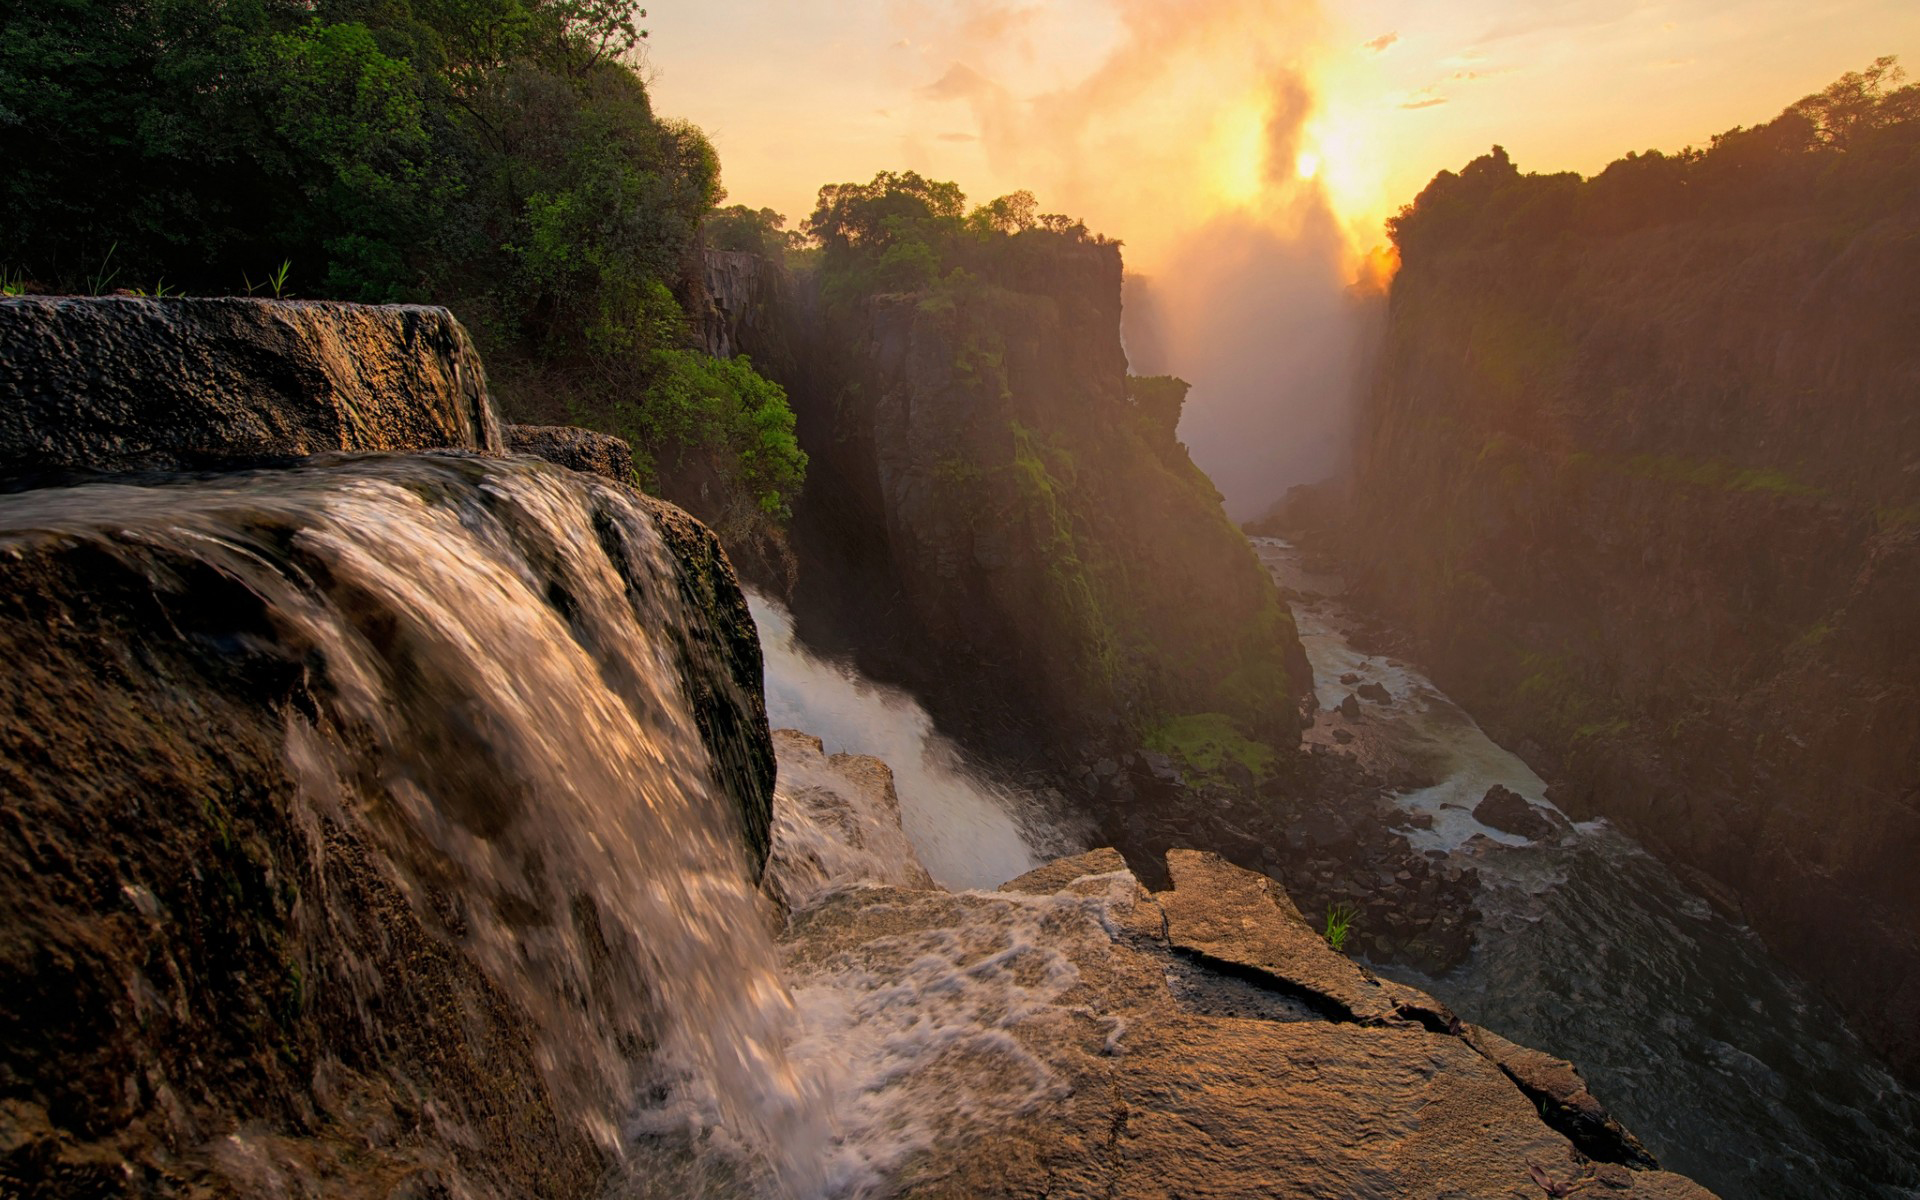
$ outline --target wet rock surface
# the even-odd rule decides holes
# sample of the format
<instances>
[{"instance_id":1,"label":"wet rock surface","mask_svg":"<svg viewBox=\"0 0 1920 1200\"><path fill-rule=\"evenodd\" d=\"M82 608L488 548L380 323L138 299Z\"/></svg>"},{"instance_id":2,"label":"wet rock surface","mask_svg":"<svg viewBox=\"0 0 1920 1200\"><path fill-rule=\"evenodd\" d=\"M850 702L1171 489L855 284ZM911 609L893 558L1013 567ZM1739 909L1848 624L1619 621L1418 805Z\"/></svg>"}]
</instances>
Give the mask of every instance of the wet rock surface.
<instances>
[{"instance_id":1,"label":"wet rock surface","mask_svg":"<svg viewBox=\"0 0 1920 1200\"><path fill-rule=\"evenodd\" d=\"M936 887L901 828L900 804L891 767L876 757L843 753L827 754L820 738L795 730L783 728L772 733L779 766L773 843L763 886L785 909L799 908L825 888L872 882L928 890Z\"/></svg>"},{"instance_id":2,"label":"wet rock surface","mask_svg":"<svg viewBox=\"0 0 1920 1200\"><path fill-rule=\"evenodd\" d=\"M1537 809L1516 792L1497 784L1488 790L1485 796L1473 810L1474 819L1495 829L1531 840L1537 840L1549 836L1555 832L1556 827L1544 812Z\"/></svg>"},{"instance_id":3,"label":"wet rock surface","mask_svg":"<svg viewBox=\"0 0 1920 1200\"><path fill-rule=\"evenodd\" d=\"M503 448L480 361L461 326L446 309L235 298L156 300L122 297L73 298L0 298L0 484L13 489L94 474L162 470L209 470L282 462L325 452L463 450L497 453Z\"/></svg>"},{"instance_id":4,"label":"wet rock surface","mask_svg":"<svg viewBox=\"0 0 1920 1200\"><path fill-rule=\"evenodd\" d=\"M570 426L507 425L505 429L505 448L512 453L530 455L574 470L597 475L615 482L631 484L635 476L631 447L626 441L612 435Z\"/></svg>"},{"instance_id":5,"label":"wet rock surface","mask_svg":"<svg viewBox=\"0 0 1920 1200\"><path fill-rule=\"evenodd\" d=\"M13 665L0 679L0 909L0 1018L9 1030L0 1057L0 1195L265 1195L301 1179L319 1195L376 1196L434 1184L554 1197L594 1195L608 1163L603 1149L565 1118L545 1084L530 1014L477 964L468 924L481 919L434 886L436 867L403 878L366 817L398 806L374 730L338 717L326 658L280 628L262 597L187 553L131 539L12 527L0 531L0 649ZM764 851L772 775L752 632L710 628L730 610L723 604L689 625L676 644L717 646L740 637L754 650L753 692L742 691L727 659L687 654L688 690L719 708L704 728L746 743L724 752L744 827ZM419 459L410 482L443 495L473 486L485 471L526 469L474 459ZM493 763L461 772L455 750L424 736L417 775L451 771L465 792L486 795ZM684 594L738 593L722 562L700 556L682 562ZM314 762L336 758L361 767L330 774L317 801ZM348 463L322 472L349 487L370 468ZM496 837L510 817L506 810L484 816Z\"/></svg>"},{"instance_id":6,"label":"wet rock surface","mask_svg":"<svg viewBox=\"0 0 1920 1200\"><path fill-rule=\"evenodd\" d=\"M1429 997L1370 977L1307 929L1271 881L1207 855L1177 851L1169 857L1176 887L1153 894L1139 886L1113 851L1097 851L1015 879L1001 895L874 891L840 894L795 917L787 935L789 966L801 986L857 970L884 978L941 954L967 988L969 1011L1005 1013L996 1028L976 1041L952 1034L952 1051L888 1079L903 1120L922 1086L971 1097L980 1079L1021 1079L1018 1105L1003 1110L977 1103L938 1126L907 1127L918 1143L898 1169L892 1194L1100 1197L1516 1197L1588 1194L1709 1200L1710 1193L1678 1175L1596 1159L1545 1120L1531 1095ZM924 1021L940 1022L939 997L929 996Z\"/></svg>"}]
</instances>

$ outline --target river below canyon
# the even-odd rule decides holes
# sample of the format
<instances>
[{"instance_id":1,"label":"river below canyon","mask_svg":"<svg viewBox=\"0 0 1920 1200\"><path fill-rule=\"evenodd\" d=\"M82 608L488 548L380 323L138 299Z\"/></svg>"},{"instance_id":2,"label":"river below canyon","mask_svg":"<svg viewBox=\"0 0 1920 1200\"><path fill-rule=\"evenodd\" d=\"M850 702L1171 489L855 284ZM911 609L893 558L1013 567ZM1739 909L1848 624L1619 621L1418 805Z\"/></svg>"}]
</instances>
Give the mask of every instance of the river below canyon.
<instances>
[{"instance_id":1,"label":"river below canyon","mask_svg":"<svg viewBox=\"0 0 1920 1200\"><path fill-rule=\"evenodd\" d=\"M1358 622L1342 603L1342 580L1310 569L1297 549L1281 539L1258 538L1254 548L1289 598L1314 673L1322 717L1308 737L1330 741L1334 728L1360 735L1340 749L1415 763L1432 785L1404 792L1397 803L1432 826L1409 833L1414 845L1478 869L1485 886L1478 943L1467 963L1434 978L1394 966L1380 972L1427 990L1468 1020L1577 1063L1595 1093L1671 1169L1689 1175L1724 1196L1795 1200L1891 1200L1920 1197L1920 1096L1900 1086L1819 997L1778 963L1749 929L1720 915L1647 852L1603 820L1570 824L1545 800L1545 782L1407 663L1358 650L1350 639ZM1472 810L1496 783L1549 812L1559 833L1535 842L1482 825ZM1334 711L1347 696L1368 683L1386 688L1392 704L1364 704L1360 722L1349 723Z\"/></svg>"}]
</instances>

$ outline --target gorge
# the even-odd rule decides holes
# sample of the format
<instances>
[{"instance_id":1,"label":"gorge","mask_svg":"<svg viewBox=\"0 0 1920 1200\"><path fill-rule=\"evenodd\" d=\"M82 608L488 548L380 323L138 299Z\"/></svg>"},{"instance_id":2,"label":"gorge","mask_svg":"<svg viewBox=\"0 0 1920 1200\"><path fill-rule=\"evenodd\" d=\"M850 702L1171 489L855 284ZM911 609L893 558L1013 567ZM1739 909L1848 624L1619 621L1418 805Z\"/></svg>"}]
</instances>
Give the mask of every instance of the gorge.
<instances>
[{"instance_id":1,"label":"gorge","mask_svg":"<svg viewBox=\"0 0 1920 1200\"><path fill-rule=\"evenodd\" d=\"M1583 173L1523 174L1513 158L1580 167L1576 109L1624 139L1713 118L1806 80L1750 58L1781 5L1327 7L1276 0L1017 0L777 9L760 0L660 9L659 65L634 0L33 0L0 8L0 969L0 1197L880 1200L885 1197L1920 1198L1920 554L1920 93L1885 56L1755 126ZM1880 0L1795 42L1796 72L1920 21ZM1675 67L1711 28L1713 61L1754 62L1752 88L1709 89ZM705 72L702 122L759 111L711 134L654 106ZM1584 103L1572 85L1623 39L1637 47Z\"/></svg>"}]
</instances>

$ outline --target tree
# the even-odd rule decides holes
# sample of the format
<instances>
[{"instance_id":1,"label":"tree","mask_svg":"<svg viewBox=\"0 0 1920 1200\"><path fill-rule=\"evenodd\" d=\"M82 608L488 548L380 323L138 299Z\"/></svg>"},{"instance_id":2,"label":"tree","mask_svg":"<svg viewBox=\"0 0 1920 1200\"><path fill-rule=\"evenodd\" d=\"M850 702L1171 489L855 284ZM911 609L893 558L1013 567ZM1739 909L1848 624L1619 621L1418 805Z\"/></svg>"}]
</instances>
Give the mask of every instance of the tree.
<instances>
[{"instance_id":1,"label":"tree","mask_svg":"<svg viewBox=\"0 0 1920 1200\"><path fill-rule=\"evenodd\" d=\"M1815 139L1821 144L1844 152L1865 131L1912 118L1920 107L1920 89L1896 87L1906 77L1895 56L1882 56L1864 71L1847 73L1820 92L1807 96L1787 111L1801 115L1811 124Z\"/></svg>"}]
</instances>

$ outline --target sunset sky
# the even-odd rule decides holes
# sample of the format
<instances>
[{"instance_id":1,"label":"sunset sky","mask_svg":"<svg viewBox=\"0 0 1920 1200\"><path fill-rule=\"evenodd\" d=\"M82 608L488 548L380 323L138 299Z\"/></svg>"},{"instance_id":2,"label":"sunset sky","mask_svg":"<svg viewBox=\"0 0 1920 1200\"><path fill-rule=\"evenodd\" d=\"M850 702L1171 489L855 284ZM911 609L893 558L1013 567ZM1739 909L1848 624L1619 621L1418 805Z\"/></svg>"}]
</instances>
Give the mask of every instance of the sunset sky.
<instances>
[{"instance_id":1,"label":"sunset sky","mask_svg":"<svg viewBox=\"0 0 1920 1200\"><path fill-rule=\"evenodd\" d=\"M1124 243L1129 277L1124 334L1134 371L1177 373L1194 384L1179 431L1238 519L1260 513L1291 484L1325 477L1343 463L1372 319L1349 289L1368 253L1385 243L1382 223L1441 169L1457 169L1498 142L1525 171L1596 171L1628 150L1676 150L1733 127L1760 123L1846 72L1893 53L1920 71L1920 4L1912 0L1349 0L858 0L833 4L765 0L661 1L651 9L650 68L658 111L695 122L717 143L731 200L804 219L822 182L864 181L885 168L956 180L976 203L1018 189Z\"/></svg>"},{"instance_id":2,"label":"sunset sky","mask_svg":"<svg viewBox=\"0 0 1920 1200\"><path fill-rule=\"evenodd\" d=\"M1594 170L1627 149L1678 148L1730 127L1766 119L1792 100L1888 52L1920 66L1920 5L1908 0L1548 0L1538 2L1357 0L1319 6L1294 0L856 0L830 4L767 0L665 0L651 7L651 61L659 110L699 124L718 143L732 200L803 216L818 186L903 167L958 181L976 201L1026 186L1050 210L1067 210L1134 247L1130 262L1151 265L1184 227L1229 208L1284 210L1302 172L1319 180L1354 241L1376 240L1379 222L1441 168L1456 167L1499 141L1526 170Z\"/></svg>"}]
</instances>

